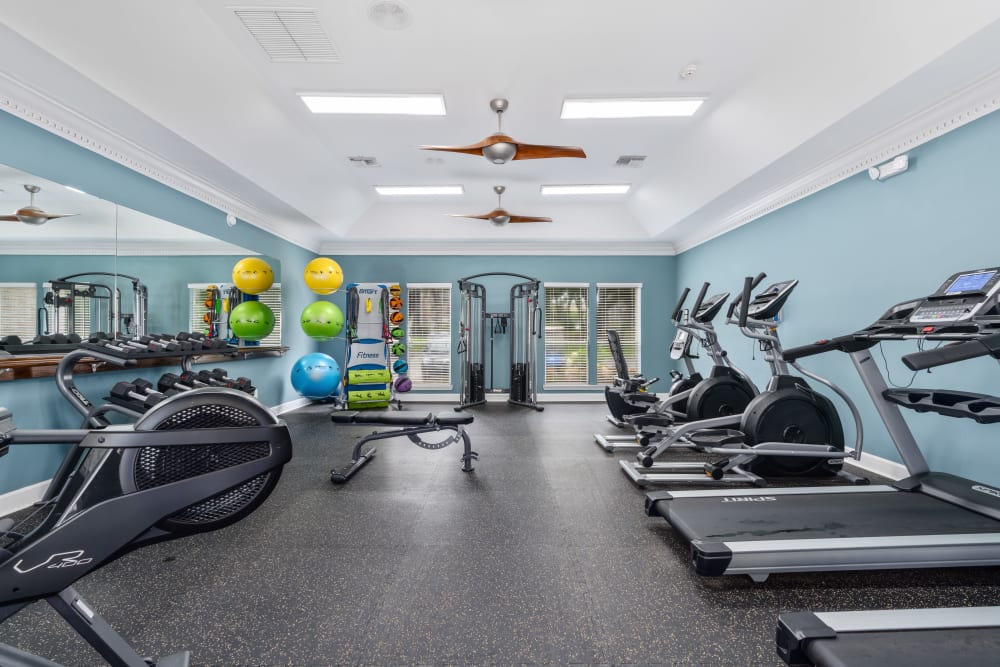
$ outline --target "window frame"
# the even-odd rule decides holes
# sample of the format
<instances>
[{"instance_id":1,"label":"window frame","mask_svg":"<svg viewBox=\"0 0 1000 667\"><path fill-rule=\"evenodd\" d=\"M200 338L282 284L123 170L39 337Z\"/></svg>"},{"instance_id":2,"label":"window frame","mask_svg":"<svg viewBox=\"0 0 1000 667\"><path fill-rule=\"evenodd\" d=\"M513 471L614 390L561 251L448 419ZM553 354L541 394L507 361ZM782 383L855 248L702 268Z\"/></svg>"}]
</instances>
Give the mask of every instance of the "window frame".
<instances>
[{"instance_id":1,"label":"window frame","mask_svg":"<svg viewBox=\"0 0 1000 667\"><path fill-rule=\"evenodd\" d=\"M622 328L618 323L613 327L606 324L602 331L601 320L601 295L602 289L634 289L634 319L632 323L634 330L634 341L622 340L624 352L627 343L632 345L635 352L634 359L626 355L626 359L630 372L639 373L641 368L642 328L642 283L616 283L597 283L595 295L596 302L595 313L595 333L597 337L595 355L595 377L597 385L611 384L616 373L613 362L611 362L611 377L601 378L601 350L606 350L610 361L610 352L607 347L606 332L609 329L617 330L621 336Z\"/></svg>"},{"instance_id":2,"label":"window frame","mask_svg":"<svg viewBox=\"0 0 1000 667\"><path fill-rule=\"evenodd\" d=\"M576 389L591 389L595 387L589 382L591 362L590 325L591 308L590 299L590 283L584 282L543 282L544 294L542 299L544 308L543 319L543 335L544 339L542 364L543 368L543 390ZM586 356L583 363L583 382L575 381L566 381L562 382L550 377L550 369L556 367L550 366L548 362L550 355L559 353L567 345L579 345L581 340L560 341L563 347L550 349L550 321L549 290L565 289L578 289L583 290L583 302L585 310L580 321L582 325L582 339L586 352Z\"/></svg>"}]
</instances>

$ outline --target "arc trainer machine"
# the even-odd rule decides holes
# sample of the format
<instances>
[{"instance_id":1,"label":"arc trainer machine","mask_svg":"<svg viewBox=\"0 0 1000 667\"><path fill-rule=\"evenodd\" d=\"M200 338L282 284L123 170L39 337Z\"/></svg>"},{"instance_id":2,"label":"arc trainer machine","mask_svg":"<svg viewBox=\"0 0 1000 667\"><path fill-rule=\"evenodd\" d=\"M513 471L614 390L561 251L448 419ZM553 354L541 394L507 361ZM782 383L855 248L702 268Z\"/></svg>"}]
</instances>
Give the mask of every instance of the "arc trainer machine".
<instances>
[{"instance_id":1,"label":"arc trainer machine","mask_svg":"<svg viewBox=\"0 0 1000 667\"><path fill-rule=\"evenodd\" d=\"M514 273L491 272L468 276L457 281L461 294L461 308L458 351L462 358L461 369L460 405L454 409L459 410L486 403L486 371L493 373L493 349L494 327L498 325L505 331L509 325L510 367L508 404L544 410L537 402L537 370L538 342L541 337L541 308L539 299L540 281L536 278ZM473 279L499 275L523 280L510 287L509 312L486 312L486 286ZM486 328L490 329L490 363L486 365Z\"/></svg>"}]
</instances>

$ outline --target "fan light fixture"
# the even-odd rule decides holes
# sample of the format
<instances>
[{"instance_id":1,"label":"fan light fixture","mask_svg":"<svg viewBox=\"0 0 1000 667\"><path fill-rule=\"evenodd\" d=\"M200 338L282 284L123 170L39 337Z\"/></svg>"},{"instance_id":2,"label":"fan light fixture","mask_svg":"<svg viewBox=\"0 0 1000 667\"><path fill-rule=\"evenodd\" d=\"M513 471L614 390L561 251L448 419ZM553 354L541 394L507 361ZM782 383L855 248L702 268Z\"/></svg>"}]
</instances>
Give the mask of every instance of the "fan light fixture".
<instances>
[{"instance_id":1,"label":"fan light fixture","mask_svg":"<svg viewBox=\"0 0 1000 667\"><path fill-rule=\"evenodd\" d=\"M440 94L403 94L381 95L349 94L309 94L299 93L300 97L312 113L347 114L403 115L446 116L444 97Z\"/></svg>"},{"instance_id":2,"label":"fan light fixture","mask_svg":"<svg viewBox=\"0 0 1000 667\"><path fill-rule=\"evenodd\" d=\"M692 116L704 102L704 98L641 98L619 99L564 99L560 119L601 119L667 117L683 117Z\"/></svg>"},{"instance_id":3,"label":"fan light fixture","mask_svg":"<svg viewBox=\"0 0 1000 667\"><path fill-rule=\"evenodd\" d=\"M493 164L504 164L512 160L556 158L585 158L586 155L582 148L577 147L531 144L520 142L503 133L502 118L509 105L508 99L496 98L490 101L490 107L497 117L497 132L474 144L461 146L429 145L419 146L423 150L441 151L483 156Z\"/></svg>"}]
</instances>

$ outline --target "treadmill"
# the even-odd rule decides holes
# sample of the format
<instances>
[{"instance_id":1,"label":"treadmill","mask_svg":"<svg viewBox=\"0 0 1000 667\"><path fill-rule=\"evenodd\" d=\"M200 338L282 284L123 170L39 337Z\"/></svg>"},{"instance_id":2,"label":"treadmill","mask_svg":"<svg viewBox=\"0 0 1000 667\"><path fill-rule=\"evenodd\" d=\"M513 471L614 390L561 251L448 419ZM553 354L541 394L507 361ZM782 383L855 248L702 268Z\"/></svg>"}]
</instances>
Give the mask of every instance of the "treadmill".
<instances>
[{"instance_id":1,"label":"treadmill","mask_svg":"<svg viewBox=\"0 0 1000 667\"><path fill-rule=\"evenodd\" d=\"M968 418L984 423L1000 422L1000 398L961 392L889 387L869 350L884 340L942 341L948 344L902 357L913 371L989 354L1000 360L1000 267L954 273L930 296L892 306L880 319L860 332L784 351L786 361L835 350L848 353L910 475L892 484L842 487L804 487L763 490L703 490L648 493L645 502L647 515L663 517L689 542L691 562L697 573L707 576L746 574L759 583L773 573L1000 565L1000 489L950 474L931 471L900 411L904 408Z\"/></svg>"}]
</instances>

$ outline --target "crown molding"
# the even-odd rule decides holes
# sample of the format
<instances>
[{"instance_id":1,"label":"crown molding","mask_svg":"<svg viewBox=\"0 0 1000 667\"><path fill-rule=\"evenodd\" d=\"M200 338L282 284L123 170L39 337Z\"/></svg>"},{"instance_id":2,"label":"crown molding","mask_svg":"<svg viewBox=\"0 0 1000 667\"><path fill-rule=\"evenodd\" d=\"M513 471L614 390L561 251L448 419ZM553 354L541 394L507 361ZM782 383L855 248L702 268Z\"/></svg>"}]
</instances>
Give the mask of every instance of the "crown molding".
<instances>
[{"instance_id":1,"label":"crown molding","mask_svg":"<svg viewBox=\"0 0 1000 667\"><path fill-rule=\"evenodd\" d=\"M322 242L319 252L325 255L389 255L412 256L504 256L509 255L552 256L671 256L677 253L672 243L650 241L622 243L546 240L526 242L511 241L507 242L453 241L370 241L354 242L347 240Z\"/></svg>"},{"instance_id":2,"label":"crown molding","mask_svg":"<svg viewBox=\"0 0 1000 667\"><path fill-rule=\"evenodd\" d=\"M254 206L232 194L224 191L176 164L164 159L99 122L62 103L10 74L0 71L0 109L30 123L217 209L224 215L229 213L290 243L314 252L318 249L316 240L292 237L284 230L280 220L272 218Z\"/></svg>"},{"instance_id":3,"label":"crown molding","mask_svg":"<svg viewBox=\"0 0 1000 667\"><path fill-rule=\"evenodd\" d=\"M103 241L90 240L82 244L79 239L69 239L64 241L14 241L3 244L5 251L23 255L43 256L48 255L68 255L149 256L219 256L258 255L258 253L223 245L217 246L211 243L175 243L159 241L150 242L146 241L117 242L113 240Z\"/></svg>"},{"instance_id":4,"label":"crown molding","mask_svg":"<svg viewBox=\"0 0 1000 667\"><path fill-rule=\"evenodd\" d=\"M882 132L826 161L808 172L784 185L761 194L757 199L732 212L713 225L706 225L696 232L678 239L676 243L677 253L685 252L788 205L807 197L916 147L933 140L951 131L1000 109L1000 70L997 70L950 96L912 115Z\"/></svg>"}]
</instances>

